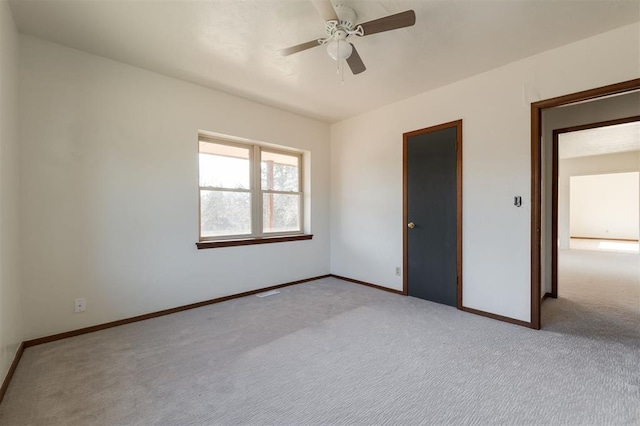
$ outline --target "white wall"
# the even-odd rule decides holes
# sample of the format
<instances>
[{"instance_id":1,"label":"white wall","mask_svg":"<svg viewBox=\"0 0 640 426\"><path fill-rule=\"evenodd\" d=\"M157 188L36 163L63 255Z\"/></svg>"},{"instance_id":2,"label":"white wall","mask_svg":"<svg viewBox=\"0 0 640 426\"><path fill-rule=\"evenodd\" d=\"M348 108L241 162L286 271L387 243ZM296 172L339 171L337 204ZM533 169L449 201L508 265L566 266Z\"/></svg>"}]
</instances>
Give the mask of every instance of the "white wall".
<instances>
[{"instance_id":1,"label":"white wall","mask_svg":"<svg viewBox=\"0 0 640 426\"><path fill-rule=\"evenodd\" d=\"M331 267L333 273L397 289L402 289L402 279L394 275L394 266L402 264L402 136L404 132L463 118L463 302L465 306L525 321L530 321L530 159L530 102L640 77L640 25L634 24L562 47L414 97L332 125L331 236ZM513 195L523 196L523 205L520 209L513 206Z\"/></svg>"},{"instance_id":2,"label":"white wall","mask_svg":"<svg viewBox=\"0 0 640 426\"><path fill-rule=\"evenodd\" d=\"M23 274L26 338L33 338L286 282L329 273L329 125L320 122L27 36L20 36L20 128L23 151L21 166L23 227L22 232ZM199 129L311 151L311 211L313 240L251 246L196 250L198 234L197 137ZM88 310L81 314L73 314L73 298L87 297Z\"/></svg>"},{"instance_id":3,"label":"white wall","mask_svg":"<svg viewBox=\"0 0 640 426\"><path fill-rule=\"evenodd\" d=\"M19 232L20 222L19 209L18 140L17 117L17 95L18 37L7 1L1 0L0 5L0 384L2 383L18 348L24 338L20 280L20 267Z\"/></svg>"},{"instance_id":4,"label":"white wall","mask_svg":"<svg viewBox=\"0 0 640 426\"><path fill-rule=\"evenodd\" d=\"M622 173L580 176L571 176L570 181L570 227L572 236L577 237L638 240L639 194L639 172Z\"/></svg>"},{"instance_id":5,"label":"white wall","mask_svg":"<svg viewBox=\"0 0 640 426\"><path fill-rule=\"evenodd\" d=\"M551 272L552 244L557 243L552 241L552 162L553 130L635 116L640 114L640 93L636 92L577 104L544 110L542 114L543 137L541 146L542 150L542 191L541 244L542 248L541 259L541 296L551 291ZM586 160L585 165L588 169L575 171L581 174L606 173L637 170L637 163L634 158L622 155L607 156L603 154L596 163ZM558 218L560 249L569 249L569 180L568 175L562 176L564 172L560 167L559 172L559 207ZM567 159L565 167L570 167L573 163ZM583 161L578 159L577 167Z\"/></svg>"},{"instance_id":6,"label":"white wall","mask_svg":"<svg viewBox=\"0 0 640 426\"><path fill-rule=\"evenodd\" d=\"M571 195L570 180L572 176L576 176L618 174L628 172L640 171L640 152L636 151L574 158L560 160L558 172L558 237L560 249L568 249L570 240L570 217L574 207L570 207L570 197ZM639 227L640 219L636 209L635 222L635 229ZM609 191L615 191L616 187L611 187ZM609 238L625 238L611 236ZM636 193L636 200L639 193ZM562 137L559 142L562 143Z\"/></svg>"}]
</instances>

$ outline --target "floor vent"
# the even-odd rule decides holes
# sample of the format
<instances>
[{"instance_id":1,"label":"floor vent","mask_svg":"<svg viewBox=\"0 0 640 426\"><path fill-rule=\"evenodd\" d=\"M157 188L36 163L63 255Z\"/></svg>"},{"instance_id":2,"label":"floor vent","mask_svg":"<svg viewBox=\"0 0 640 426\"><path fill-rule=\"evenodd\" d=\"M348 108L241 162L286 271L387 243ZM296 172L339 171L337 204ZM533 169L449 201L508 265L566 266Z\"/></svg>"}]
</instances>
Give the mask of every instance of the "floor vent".
<instances>
[{"instance_id":1,"label":"floor vent","mask_svg":"<svg viewBox=\"0 0 640 426\"><path fill-rule=\"evenodd\" d=\"M271 291L261 292L263 293L258 293L256 296L261 298L264 297L275 295L280 293L280 291L276 290L269 290Z\"/></svg>"}]
</instances>

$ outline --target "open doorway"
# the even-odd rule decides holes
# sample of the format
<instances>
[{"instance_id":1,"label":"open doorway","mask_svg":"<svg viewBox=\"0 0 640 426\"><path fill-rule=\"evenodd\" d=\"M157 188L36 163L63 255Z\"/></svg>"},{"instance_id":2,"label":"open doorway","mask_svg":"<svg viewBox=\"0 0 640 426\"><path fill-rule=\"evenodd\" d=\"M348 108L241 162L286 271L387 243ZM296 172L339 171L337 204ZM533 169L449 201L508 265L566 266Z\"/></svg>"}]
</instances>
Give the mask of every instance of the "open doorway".
<instances>
[{"instance_id":1,"label":"open doorway","mask_svg":"<svg viewBox=\"0 0 640 426\"><path fill-rule=\"evenodd\" d=\"M550 295L554 300L543 307L542 318L545 329L571 334L607 337L615 334L621 342L638 337L637 323L640 318L640 260L637 249L640 224L640 116L632 117L553 130L552 217L552 283Z\"/></svg>"},{"instance_id":2,"label":"open doorway","mask_svg":"<svg viewBox=\"0 0 640 426\"><path fill-rule=\"evenodd\" d=\"M640 116L553 130L553 158L552 281L550 296L556 300L546 303L542 311L543 326L547 329L572 334L607 335L615 334L624 340L637 338L638 332L635 325L640 317L640 274L638 250L638 233L640 226Z\"/></svg>"},{"instance_id":3,"label":"open doorway","mask_svg":"<svg viewBox=\"0 0 640 426\"><path fill-rule=\"evenodd\" d=\"M551 266L550 287L546 282L547 295L556 299L558 295L560 257L565 256L581 257L576 253L570 254L568 250L590 250L637 253L640 223L640 116L632 117L553 130L552 193L551 240Z\"/></svg>"},{"instance_id":4,"label":"open doorway","mask_svg":"<svg viewBox=\"0 0 640 426\"><path fill-rule=\"evenodd\" d=\"M541 327L541 304L545 297L552 296L551 287L553 264L557 257L552 256L553 249L557 249L558 240L552 236L552 224L558 219L552 215L552 184L553 130L594 123L617 120L621 118L640 115L640 78L599 88L533 103L531 109L532 186L531 235L531 327L537 329ZM632 274L638 275L635 269Z\"/></svg>"}]
</instances>

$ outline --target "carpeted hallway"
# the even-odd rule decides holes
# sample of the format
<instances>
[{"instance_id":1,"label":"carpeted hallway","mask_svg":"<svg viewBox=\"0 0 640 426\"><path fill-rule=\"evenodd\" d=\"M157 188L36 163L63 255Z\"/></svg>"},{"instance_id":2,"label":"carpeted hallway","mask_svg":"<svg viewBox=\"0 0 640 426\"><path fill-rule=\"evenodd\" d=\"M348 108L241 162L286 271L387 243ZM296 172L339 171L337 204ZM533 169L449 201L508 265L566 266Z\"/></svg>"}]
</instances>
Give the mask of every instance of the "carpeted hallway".
<instances>
[{"instance_id":1,"label":"carpeted hallway","mask_svg":"<svg viewBox=\"0 0 640 426\"><path fill-rule=\"evenodd\" d=\"M559 250L558 283L558 299L549 299L544 302L543 307L542 325L545 330L606 340L637 345L640 334L640 259L639 254L588 250Z\"/></svg>"},{"instance_id":2,"label":"carpeted hallway","mask_svg":"<svg viewBox=\"0 0 640 426\"><path fill-rule=\"evenodd\" d=\"M546 301L543 306L544 330L537 331L469 314L445 306L393 294L329 278L282 289L279 295L264 298L248 297L26 349L0 410L0 425L216 425L251 424L266 425L341 424L638 424L640 420L640 287L638 254L573 251L561 253L560 299ZM605 274L614 267L619 271L613 278Z\"/></svg>"}]
</instances>

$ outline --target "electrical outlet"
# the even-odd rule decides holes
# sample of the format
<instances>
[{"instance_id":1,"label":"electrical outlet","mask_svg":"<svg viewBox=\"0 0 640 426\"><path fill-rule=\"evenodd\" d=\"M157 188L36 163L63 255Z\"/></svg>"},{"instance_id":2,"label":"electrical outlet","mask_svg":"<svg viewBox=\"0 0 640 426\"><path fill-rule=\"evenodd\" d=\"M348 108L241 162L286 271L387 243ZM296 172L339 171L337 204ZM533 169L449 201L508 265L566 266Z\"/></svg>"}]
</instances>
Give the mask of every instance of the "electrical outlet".
<instances>
[{"instance_id":1,"label":"electrical outlet","mask_svg":"<svg viewBox=\"0 0 640 426\"><path fill-rule=\"evenodd\" d=\"M84 298L78 298L74 300L74 312L77 313L85 312L86 310L86 299Z\"/></svg>"},{"instance_id":2,"label":"electrical outlet","mask_svg":"<svg viewBox=\"0 0 640 426\"><path fill-rule=\"evenodd\" d=\"M396 276L401 276L401 267L397 266L395 269Z\"/></svg>"}]
</instances>

